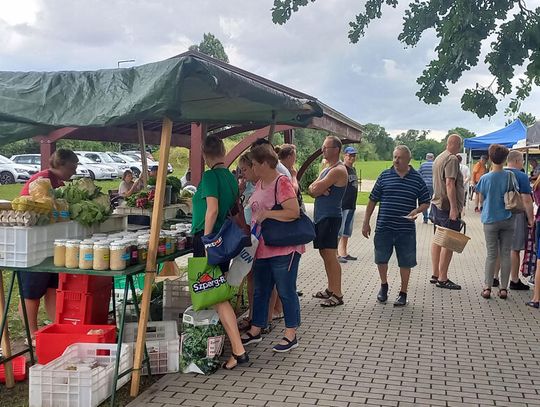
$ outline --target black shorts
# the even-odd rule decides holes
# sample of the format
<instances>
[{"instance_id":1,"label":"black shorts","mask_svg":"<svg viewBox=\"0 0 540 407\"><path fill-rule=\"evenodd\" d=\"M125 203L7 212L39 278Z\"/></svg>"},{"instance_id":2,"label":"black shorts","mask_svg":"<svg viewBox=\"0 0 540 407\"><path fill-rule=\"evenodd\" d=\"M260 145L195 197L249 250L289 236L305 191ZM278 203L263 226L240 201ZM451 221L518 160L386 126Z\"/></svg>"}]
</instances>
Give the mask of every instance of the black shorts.
<instances>
[{"instance_id":1,"label":"black shorts","mask_svg":"<svg viewBox=\"0 0 540 407\"><path fill-rule=\"evenodd\" d=\"M204 235L204 231L198 231L193 236L193 257L206 257L206 253L204 244L202 242L202 236ZM219 266L223 273L225 273L229 271L230 262L220 263Z\"/></svg>"},{"instance_id":2,"label":"black shorts","mask_svg":"<svg viewBox=\"0 0 540 407\"><path fill-rule=\"evenodd\" d=\"M454 230L459 232L462 228L462 222L460 218L456 220L449 220L449 211L441 210L436 205L432 204L431 205L430 218L435 225Z\"/></svg>"},{"instance_id":3,"label":"black shorts","mask_svg":"<svg viewBox=\"0 0 540 407\"><path fill-rule=\"evenodd\" d=\"M20 272L23 298L28 299L39 299L43 297L49 288L57 289L59 279L57 273L35 272Z\"/></svg>"},{"instance_id":4,"label":"black shorts","mask_svg":"<svg viewBox=\"0 0 540 407\"><path fill-rule=\"evenodd\" d=\"M337 249L338 245L338 237L341 226L342 221L342 217L331 217L327 218L324 218L315 224L315 229L316 235L315 239L313 243L315 249Z\"/></svg>"}]
</instances>

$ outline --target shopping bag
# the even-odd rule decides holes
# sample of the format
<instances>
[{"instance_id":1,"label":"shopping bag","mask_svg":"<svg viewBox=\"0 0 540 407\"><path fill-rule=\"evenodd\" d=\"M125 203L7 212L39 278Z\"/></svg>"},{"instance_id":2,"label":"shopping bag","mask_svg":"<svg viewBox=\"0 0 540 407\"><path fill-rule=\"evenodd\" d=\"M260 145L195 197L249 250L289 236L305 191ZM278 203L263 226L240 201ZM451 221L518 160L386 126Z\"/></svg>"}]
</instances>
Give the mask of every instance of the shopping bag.
<instances>
[{"instance_id":1,"label":"shopping bag","mask_svg":"<svg viewBox=\"0 0 540 407\"><path fill-rule=\"evenodd\" d=\"M256 228L254 227L251 233L251 246L245 247L233 260L226 277L229 284L234 287L239 287L243 279L250 271L253 265L255 255L259 242L258 234L255 233Z\"/></svg>"},{"instance_id":2,"label":"shopping bag","mask_svg":"<svg viewBox=\"0 0 540 407\"><path fill-rule=\"evenodd\" d=\"M181 342L180 343L180 362L181 370L185 373L191 372L201 374L209 374L215 372L219 367L219 357L222 352L225 339L225 332L219 320L217 312L213 310L194 311L192 307L188 307L183 314Z\"/></svg>"},{"instance_id":3,"label":"shopping bag","mask_svg":"<svg viewBox=\"0 0 540 407\"><path fill-rule=\"evenodd\" d=\"M535 274L536 270L537 262L537 251L535 238L536 236L536 227L535 224L532 228L528 228L527 240L523 259L520 270L523 277L528 277Z\"/></svg>"},{"instance_id":4,"label":"shopping bag","mask_svg":"<svg viewBox=\"0 0 540 407\"><path fill-rule=\"evenodd\" d=\"M201 240L205 247L208 259L208 263L212 265L216 265L230 261L238 255L244 247L250 244L250 238L231 218L227 218L218 232L202 236Z\"/></svg>"},{"instance_id":5,"label":"shopping bag","mask_svg":"<svg viewBox=\"0 0 540 407\"><path fill-rule=\"evenodd\" d=\"M197 311L211 307L216 304L230 300L234 295L235 291L226 280L219 266L209 265L206 257L194 257L188 259L188 276L191 298L194 310Z\"/></svg>"}]
</instances>

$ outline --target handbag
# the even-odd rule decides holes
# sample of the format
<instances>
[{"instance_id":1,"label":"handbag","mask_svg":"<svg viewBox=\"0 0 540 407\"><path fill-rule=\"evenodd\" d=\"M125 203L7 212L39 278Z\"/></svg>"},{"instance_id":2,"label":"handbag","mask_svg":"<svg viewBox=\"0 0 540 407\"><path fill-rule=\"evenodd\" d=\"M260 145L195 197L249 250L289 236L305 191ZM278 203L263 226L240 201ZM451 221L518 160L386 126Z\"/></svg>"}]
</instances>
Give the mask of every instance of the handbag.
<instances>
[{"instance_id":1,"label":"handbag","mask_svg":"<svg viewBox=\"0 0 540 407\"><path fill-rule=\"evenodd\" d=\"M235 292L234 288L229 285L224 276L219 266L210 265L205 257L193 257L188 259L188 277L191 299L194 311L197 311L211 307L216 304L230 300L234 296Z\"/></svg>"},{"instance_id":2,"label":"handbag","mask_svg":"<svg viewBox=\"0 0 540 407\"><path fill-rule=\"evenodd\" d=\"M285 222L273 219L265 219L261 224L261 231L264 241L267 246L292 246L306 244L314 240L316 235L314 225L310 218L301 209L299 218L289 222ZM275 186L275 203L271 210L283 210L282 205L277 203L277 190L280 176L276 181Z\"/></svg>"},{"instance_id":3,"label":"handbag","mask_svg":"<svg viewBox=\"0 0 540 407\"><path fill-rule=\"evenodd\" d=\"M508 177L507 190L504 195L505 209L513 213L520 213L525 211L524 203L518 188L516 178L512 171L508 171Z\"/></svg>"},{"instance_id":4,"label":"handbag","mask_svg":"<svg viewBox=\"0 0 540 407\"><path fill-rule=\"evenodd\" d=\"M227 262L239 255L243 248L251 245L250 230L246 223L243 210L241 208L240 198L238 194L236 199L232 206L227 213L227 218L218 232L212 233L202 236L201 240L205 247L209 264L215 265Z\"/></svg>"}]
</instances>

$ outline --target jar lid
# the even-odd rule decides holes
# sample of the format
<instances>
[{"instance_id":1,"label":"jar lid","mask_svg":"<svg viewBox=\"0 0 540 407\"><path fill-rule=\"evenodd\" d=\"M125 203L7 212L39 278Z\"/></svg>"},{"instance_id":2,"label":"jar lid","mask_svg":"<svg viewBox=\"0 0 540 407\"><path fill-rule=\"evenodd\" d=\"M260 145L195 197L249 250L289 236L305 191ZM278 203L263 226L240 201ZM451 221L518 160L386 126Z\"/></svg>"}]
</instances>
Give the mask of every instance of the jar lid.
<instances>
[{"instance_id":1,"label":"jar lid","mask_svg":"<svg viewBox=\"0 0 540 407\"><path fill-rule=\"evenodd\" d=\"M100 242L95 242L93 246L95 247L93 248L101 248L101 249L105 248L109 248L109 243L106 241L98 241Z\"/></svg>"},{"instance_id":2,"label":"jar lid","mask_svg":"<svg viewBox=\"0 0 540 407\"><path fill-rule=\"evenodd\" d=\"M79 245L81 241L82 240L75 239L71 239L73 240L68 240L67 239L66 244L75 245Z\"/></svg>"},{"instance_id":3,"label":"jar lid","mask_svg":"<svg viewBox=\"0 0 540 407\"><path fill-rule=\"evenodd\" d=\"M65 245L67 241L66 239L55 239L54 242L54 244L61 245Z\"/></svg>"},{"instance_id":4,"label":"jar lid","mask_svg":"<svg viewBox=\"0 0 540 407\"><path fill-rule=\"evenodd\" d=\"M115 249L124 248L126 246L124 241L117 240L115 241L110 242L110 246L112 250L113 246Z\"/></svg>"},{"instance_id":5,"label":"jar lid","mask_svg":"<svg viewBox=\"0 0 540 407\"><path fill-rule=\"evenodd\" d=\"M87 246L92 247L94 243L94 241L90 240L84 240L79 244L82 246Z\"/></svg>"}]
</instances>

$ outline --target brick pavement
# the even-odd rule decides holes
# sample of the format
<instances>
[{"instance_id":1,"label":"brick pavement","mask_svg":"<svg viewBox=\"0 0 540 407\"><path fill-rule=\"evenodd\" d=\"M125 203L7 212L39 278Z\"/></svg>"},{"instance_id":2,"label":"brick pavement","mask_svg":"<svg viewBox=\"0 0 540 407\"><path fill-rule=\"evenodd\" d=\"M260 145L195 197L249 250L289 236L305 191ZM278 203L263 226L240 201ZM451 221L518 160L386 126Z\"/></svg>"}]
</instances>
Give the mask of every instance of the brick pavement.
<instances>
[{"instance_id":1,"label":"brick pavement","mask_svg":"<svg viewBox=\"0 0 540 407\"><path fill-rule=\"evenodd\" d=\"M510 292L506 301L496 298L486 301L480 297L485 252L482 228L477 215L467 213L467 234L472 238L462 255L456 255L451 266L450 278L464 286L460 292L438 289L427 281L431 274L429 248L433 230L431 225L417 224L418 244L418 265L412 272L407 308L393 308L392 303L399 290L399 277L396 264L392 261L389 281L390 289L389 304L378 304L375 298L380 284L373 260L372 241L360 236L363 208L358 207L354 235L350 242L350 254L359 256L358 261L343 265L345 306L332 309L322 309L310 294L325 287L325 274L319 255L310 248L300 263L299 286L305 294L301 299L303 324L299 330L299 347L288 354L273 354L271 347L281 336L282 323L259 343L248 347L252 364L229 372L221 370L210 376L187 374L168 374L131 403L129 407L216 406L353 406L365 404L383 406L429 405L442 406L540 406L540 360L537 356L540 331L540 311L523 306L531 292Z\"/></svg>"}]
</instances>

